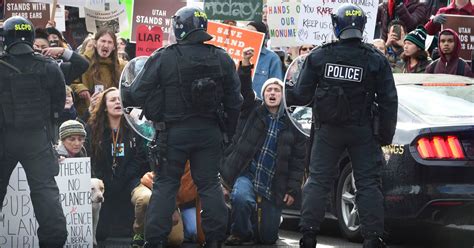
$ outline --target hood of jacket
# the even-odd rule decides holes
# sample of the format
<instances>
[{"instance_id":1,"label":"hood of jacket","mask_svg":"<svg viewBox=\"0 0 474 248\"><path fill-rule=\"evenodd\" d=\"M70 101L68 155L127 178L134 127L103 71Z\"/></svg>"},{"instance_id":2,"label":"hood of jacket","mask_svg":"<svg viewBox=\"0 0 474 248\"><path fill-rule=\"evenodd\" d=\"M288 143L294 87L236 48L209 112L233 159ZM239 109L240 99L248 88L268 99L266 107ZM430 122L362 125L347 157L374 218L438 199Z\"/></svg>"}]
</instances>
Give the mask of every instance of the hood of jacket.
<instances>
[{"instance_id":1,"label":"hood of jacket","mask_svg":"<svg viewBox=\"0 0 474 248\"><path fill-rule=\"evenodd\" d=\"M460 39L458 35L454 30L450 29L446 29L441 32L440 32L438 40L438 49L440 57L442 62L445 63L453 61L457 61L457 60L459 57L459 53L461 49L461 44ZM451 54L451 56L450 61L447 60L446 55L442 52L441 48L441 44L440 37L442 34L452 35L454 36L454 40L455 46Z\"/></svg>"}]
</instances>

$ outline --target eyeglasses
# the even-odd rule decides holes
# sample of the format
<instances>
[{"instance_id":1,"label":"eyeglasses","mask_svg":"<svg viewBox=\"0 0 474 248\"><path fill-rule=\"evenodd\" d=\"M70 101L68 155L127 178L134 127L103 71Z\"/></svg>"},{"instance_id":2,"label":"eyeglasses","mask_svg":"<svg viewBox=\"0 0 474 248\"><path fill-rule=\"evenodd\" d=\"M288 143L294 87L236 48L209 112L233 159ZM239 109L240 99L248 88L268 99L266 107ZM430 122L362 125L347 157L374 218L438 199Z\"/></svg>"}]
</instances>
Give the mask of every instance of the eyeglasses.
<instances>
[{"instance_id":1,"label":"eyeglasses","mask_svg":"<svg viewBox=\"0 0 474 248\"><path fill-rule=\"evenodd\" d=\"M313 47L304 47L300 48L300 51L309 51L313 49Z\"/></svg>"}]
</instances>

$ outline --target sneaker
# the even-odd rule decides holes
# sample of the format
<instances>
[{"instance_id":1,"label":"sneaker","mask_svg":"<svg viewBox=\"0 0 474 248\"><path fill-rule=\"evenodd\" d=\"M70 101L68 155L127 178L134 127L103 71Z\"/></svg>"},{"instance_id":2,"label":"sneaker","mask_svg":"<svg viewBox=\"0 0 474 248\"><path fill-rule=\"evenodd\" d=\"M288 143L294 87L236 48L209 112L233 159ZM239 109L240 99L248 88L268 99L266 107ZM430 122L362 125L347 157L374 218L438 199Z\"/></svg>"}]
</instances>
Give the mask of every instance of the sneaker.
<instances>
[{"instance_id":1,"label":"sneaker","mask_svg":"<svg viewBox=\"0 0 474 248\"><path fill-rule=\"evenodd\" d=\"M365 239L363 244L363 248L385 248L387 247L383 240L379 237L375 238Z\"/></svg>"},{"instance_id":2,"label":"sneaker","mask_svg":"<svg viewBox=\"0 0 474 248\"><path fill-rule=\"evenodd\" d=\"M249 241L232 234L225 240L224 244L227 246L238 246L242 245L246 242Z\"/></svg>"},{"instance_id":3,"label":"sneaker","mask_svg":"<svg viewBox=\"0 0 474 248\"><path fill-rule=\"evenodd\" d=\"M141 248L143 247L145 243L144 234L135 234L133 237L131 244L131 247L134 248Z\"/></svg>"}]
</instances>

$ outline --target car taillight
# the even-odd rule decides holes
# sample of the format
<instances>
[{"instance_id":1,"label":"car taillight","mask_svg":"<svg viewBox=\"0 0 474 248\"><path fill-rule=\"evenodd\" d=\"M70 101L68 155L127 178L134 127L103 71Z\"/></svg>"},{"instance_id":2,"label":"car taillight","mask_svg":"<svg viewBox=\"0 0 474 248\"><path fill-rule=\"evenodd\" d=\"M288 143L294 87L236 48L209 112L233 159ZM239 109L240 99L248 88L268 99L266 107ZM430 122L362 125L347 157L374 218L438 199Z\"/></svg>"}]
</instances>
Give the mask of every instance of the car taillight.
<instances>
[{"instance_id":1,"label":"car taillight","mask_svg":"<svg viewBox=\"0 0 474 248\"><path fill-rule=\"evenodd\" d=\"M424 137L418 140L417 145L417 149L420 156L424 159L464 159L465 157L461 144L459 140L456 136L435 136L431 137Z\"/></svg>"}]
</instances>

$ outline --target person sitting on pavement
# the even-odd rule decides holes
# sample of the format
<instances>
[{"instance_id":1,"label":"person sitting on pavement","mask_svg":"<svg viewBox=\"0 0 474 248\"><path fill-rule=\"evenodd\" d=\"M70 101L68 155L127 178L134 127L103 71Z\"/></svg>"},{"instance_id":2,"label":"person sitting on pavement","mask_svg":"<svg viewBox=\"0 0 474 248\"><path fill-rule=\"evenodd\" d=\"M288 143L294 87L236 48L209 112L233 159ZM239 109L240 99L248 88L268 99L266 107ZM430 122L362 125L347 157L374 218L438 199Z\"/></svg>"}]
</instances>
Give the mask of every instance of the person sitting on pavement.
<instances>
[{"instance_id":1,"label":"person sitting on pavement","mask_svg":"<svg viewBox=\"0 0 474 248\"><path fill-rule=\"evenodd\" d=\"M119 90L115 87L111 87L100 94L97 103L94 108L89 119L86 127L87 133L86 148L91 157L91 166L92 176L102 180L106 189L104 195L105 201L102 205L97 230L97 242L105 241L110 234L112 227L116 229L117 225L112 225L118 221L122 230L126 230L130 229L133 218L133 206L129 204L132 191L139 185L141 177L149 170L149 166L146 160L146 154L142 147L143 142L142 138L131 129L125 119L121 107ZM121 219L116 218L120 214Z\"/></svg>"},{"instance_id":2,"label":"person sitting on pavement","mask_svg":"<svg viewBox=\"0 0 474 248\"><path fill-rule=\"evenodd\" d=\"M285 111L282 101L283 83L280 79L274 78L268 79L263 85L261 92L264 100L257 99L252 88L250 72L251 68L250 59L253 55L253 49L244 49L244 58L239 69L239 75L242 83L241 89L244 100L236 133L232 138L232 142L226 149L220 171L222 179L228 188L232 188L231 196L232 212L231 234L226 241L224 245L241 245L246 242L253 240L257 243L268 245L274 244L277 240L282 208L293 204L296 197L300 194L304 171L305 147L305 139L292 123ZM262 210L256 222L251 218L257 207ZM254 229L254 223L258 228Z\"/></svg>"},{"instance_id":3,"label":"person sitting on pavement","mask_svg":"<svg viewBox=\"0 0 474 248\"><path fill-rule=\"evenodd\" d=\"M196 207L197 189L192 179L191 174L189 160L185 167L185 171L181 179L181 183L177 197L177 208L172 216L173 224L170 234L168 236L168 245L172 247L179 247L185 240L193 242L197 241L196 212ZM154 176L154 172L147 172L141 179L140 184L132 192L131 202L135 207L135 218L133 226L134 234L132 242L132 248L141 248L145 243L144 235L145 223L145 217L149 202L152 192ZM201 243L204 242L202 238Z\"/></svg>"}]
</instances>

